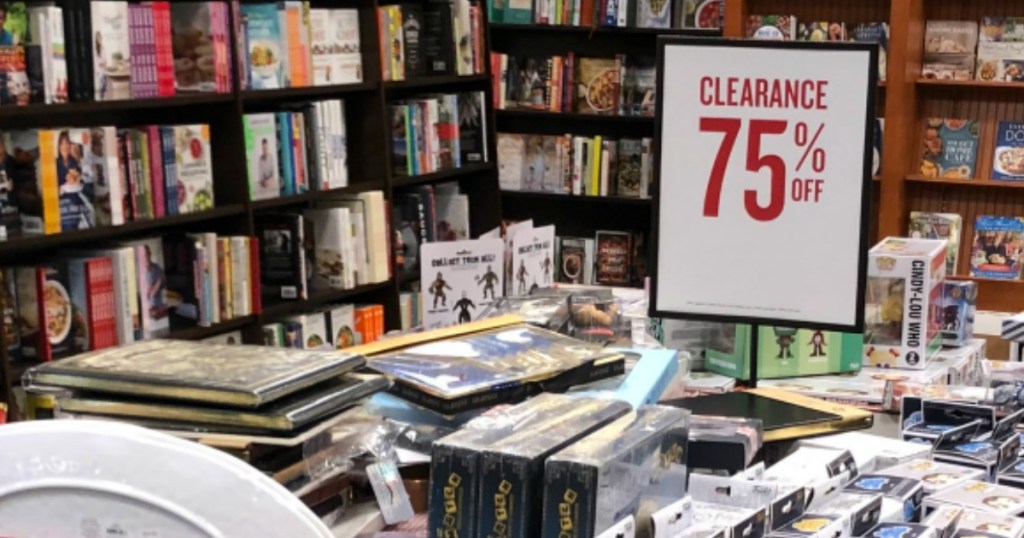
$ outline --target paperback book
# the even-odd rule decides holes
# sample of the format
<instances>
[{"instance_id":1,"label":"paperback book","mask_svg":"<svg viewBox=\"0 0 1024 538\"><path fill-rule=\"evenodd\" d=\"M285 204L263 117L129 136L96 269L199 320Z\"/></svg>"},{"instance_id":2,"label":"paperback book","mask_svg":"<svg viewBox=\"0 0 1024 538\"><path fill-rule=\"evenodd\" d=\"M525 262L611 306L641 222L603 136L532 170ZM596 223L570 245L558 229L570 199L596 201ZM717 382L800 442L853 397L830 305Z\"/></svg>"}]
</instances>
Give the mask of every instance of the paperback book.
<instances>
[{"instance_id":1,"label":"paperback book","mask_svg":"<svg viewBox=\"0 0 1024 538\"><path fill-rule=\"evenodd\" d=\"M131 69L128 11L128 3L124 1L90 2L92 31L93 29L92 50L94 85L94 93L96 100L118 100L131 98L131 87L130 83Z\"/></svg>"},{"instance_id":2,"label":"paperback book","mask_svg":"<svg viewBox=\"0 0 1024 538\"><path fill-rule=\"evenodd\" d=\"M974 179L978 146L979 126L977 120L930 118L927 120L923 143L923 156L920 168L922 176L932 178Z\"/></svg>"},{"instance_id":3,"label":"paperback book","mask_svg":"<svg viewBox=\"0 0 1024 538\"><path fill-rule=\"evenodd\" d=\"M980 278L1015 280L1021 277L1021 251L1024 246L1024 219L1018 217L980 216L976 220L970 263L970 276Z\"/></svg>"},{"instance_id":4,"label":"paperback book","mask_svg":"<svg viewBox=\"0 0 1024 538\"><path fill-rule=\"evenodd\" d=\"M241 7L245 30L248 55L248 77L250 88L255 90L285 88L283 70L284 52L282 48L282 34L277 6L272 3L264 3L254 4L244 3Z\"/></svg>"}]
</instances>

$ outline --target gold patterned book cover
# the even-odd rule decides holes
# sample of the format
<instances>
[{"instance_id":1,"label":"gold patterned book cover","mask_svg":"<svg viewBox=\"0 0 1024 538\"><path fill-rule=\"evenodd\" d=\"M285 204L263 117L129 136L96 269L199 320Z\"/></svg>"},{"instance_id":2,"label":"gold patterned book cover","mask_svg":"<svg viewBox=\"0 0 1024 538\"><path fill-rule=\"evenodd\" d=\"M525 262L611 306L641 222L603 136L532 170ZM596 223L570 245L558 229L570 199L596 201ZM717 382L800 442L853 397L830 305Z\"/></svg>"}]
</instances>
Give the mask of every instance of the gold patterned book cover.
<instances>
[{"instance_id":1,"label":"gold patterned book cover","mask_svg":"<svg viewBox=\"0 0 1024 538\"><path fill-rule=\"evenodd\" d=\"M216 431L221 427L236 429L290 432L356 404L361 400L388 387L389 383L383 376L372 374L349 374L333 378L254 410L243 410L205 405L164 402L108 395L84 394L60 398L59 404L62 411L71 413L146 420L157 422L167 421Z\"/></svg>"},{"instance_id":2,"label":"gold patterned book cover","mask_svg":"<svg viewBox=\"0 0 1024 538\"><path fill-rule=\"evenodd\" d=\"M63 360L46 363L32 369L26 375L32 384L47 386L55 386L100 392L172 399L242 407L258 407L328 379L351 371L364 365L366 360L361 356L337 351L311 351L255 346L216 345L172 340L150 340L125 346L82 354Z\"/></svg>"}]
</instances>

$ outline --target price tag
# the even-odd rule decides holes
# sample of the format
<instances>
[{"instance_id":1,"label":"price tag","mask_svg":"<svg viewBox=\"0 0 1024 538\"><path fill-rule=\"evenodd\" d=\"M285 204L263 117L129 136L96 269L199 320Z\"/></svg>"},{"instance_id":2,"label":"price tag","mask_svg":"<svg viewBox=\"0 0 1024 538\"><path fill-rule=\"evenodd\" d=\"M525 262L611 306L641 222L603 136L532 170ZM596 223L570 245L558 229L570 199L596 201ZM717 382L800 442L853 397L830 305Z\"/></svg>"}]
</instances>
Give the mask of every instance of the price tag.
<instances>
[{"instance_id":1,"label":"price tag","mask_svg":"<svg viewBox=\"0 0 1024 538\"><path fill-rule=\"evenodd\" d=\"M872 128L876 79L875 47L843 44L677 39L660 41L658 184L655 217L655 270L652 285L652 312L658 316L825 328L860 332L863 321L862 293L865 277L867 241L866 220L873 157Z\"/></svg>"}]
</instances>

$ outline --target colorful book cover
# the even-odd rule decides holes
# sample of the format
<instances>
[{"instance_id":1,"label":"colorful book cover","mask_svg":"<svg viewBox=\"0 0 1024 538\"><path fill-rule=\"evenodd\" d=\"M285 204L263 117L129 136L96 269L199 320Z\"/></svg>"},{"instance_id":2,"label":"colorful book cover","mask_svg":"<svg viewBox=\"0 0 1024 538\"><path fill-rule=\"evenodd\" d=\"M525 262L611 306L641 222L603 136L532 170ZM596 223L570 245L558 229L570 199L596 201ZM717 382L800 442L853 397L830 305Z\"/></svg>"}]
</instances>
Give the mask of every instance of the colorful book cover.
<instances>
[{"instance_id":1,"label":"colorful book cover","mask_svg":"<svg viewBox=\"0 0 1024 538\"><path fill-rule=\"evenodd\" d=\"M617 175L615 185L615 195L623 197L640 197L643 149L641 139L623 139L618 142L618 160Z\"/></svg>"},{"instance_id":2,"label":"colorful book cover","mask_svg":"<svg viewBox=\"0 0 1024 538\"><path fill-rule=\"evenodd\" d=\"M173 126L175 171L177 179L176 190L178 212L182 214L191 213L212 209L215 203L214 196L212 161L209 126L205 124Z\"/></svg>"},{"instance_id":3,"label":"colorful book cover","mask_svg":"<svg viewBox=\"0 0 1024 538\"><path fill-rule=\"evenodd\" d=\"M995 155L993 165L993 178L999 180L1010 180L1019 181L1024 180L1024 122L1008 121L999 121L997 133Z\"/></svg>"},{"instance_id":4,"label":"colorful book cover","mask_svg":"<svg viewBox=\"0 0 1024 538\"><path fill-rule=\"evenodd\" d=\"M802 41L824 42L831 41L845 41L845 27L843 23L839 22L831 23L827 21L815 21L811 22L800 22L798 25L797 36L797 40Z\"/></svg>"},{"instance_id":5,"label":"colorful book cover","mask_svg":"<svg viewBox=\"0 0 1024 538\"><path fill-rule=\"evenodd\" d=\"M175 85L177 93L217 92L215 48L212 29L212 17L209 2L176 2L170 2ZM243 10L248 8L257 9L266 4L243 4Z\"/></svg>"},{"instance_id":6,"label":"colorful book cover","mask_svg":"<svg viewBox=\"0 0 1024 538\"><path fill-rule=\"evenodd\" d=\"M11 2L6 5L5 18L0 33L0 106L9 106L14 105L21 106L28 105L31 101L31 86L27 70L26 49L28 42L28 18L25 2Z\"/></svg>"},{"instance_id":7,"label":"colorful book cover","mask_svg":"<svg viewBox=\"0 0 1024 538\"><path fill-rule=\"evenodd\" d=\"M436 96L438 114L437 133L440 170L456 168L459 151L458 144L459 140L458 107L456 96L452 95L440 95Z\"/></svg>"},{"instance_id":8,"label":"colorful book cover","mask_svg":"<svg viewBox=\"0 0 1024 538\"><path fill-rule=\"evenodd\" d=\"M678 6L679 13L673 17L677 21L675 26L681 28L712 29L721 29L724 16L724 0L677 0L674 7Z\"/></svg>"},{"instance_id":9,"label":"colorful book cover","mask_svg":"<svg viewBox=\"0 0 1024 538\"><path fill-rule=\"evenodd\" d=\"M303 34L302 7L302 2L290 0L285 3L285 19L286 25L282 30L287 48L290 87L302 87L308 85L306 64L310 55L307 49L308 33Z\"/></svg>"},{"instance_id":10,"label":"colorful book cover","mask_svg":"<svg viewBox=\"0 0 1024 538\"><path fill-rule=\"evenodd\" d=\"M619 97L620 75L618 65L615 59L607 58L578 58L576 62L575 80L577 85L576 102L576 112L587 114L615 114Z\"/></svg>"},{"instance_id":11,"label":"colorful book cover","mask_svg":"<svg viewBox=\"0 0 1024 538\"><path fill-rule=\"evenodd\" d=\"M166 201L166 214L171 215L175 215L180 214L180 203L179 198L181 194L178 189L179 181L177 169L174 126L159 126L159 132L160 144L164 169L163 174L165 183Z\"/></svg>"},{"instance_id":12,"label":"colorful book cover","mask_svg":"<svg viewBox=\"0 0 1024 538\"><path fill-rule=\"evenodd\" d=\"M292 135L291 114L287 112L276 112L276 122L278 141L278 155L280 166L280 196L286 196L295 194L295 170L292 158Z\"/></svg>"},{"instance_id":13,"label":"colorful book cover","mask_svg":"<svg viewBox=\"0 0 1024 538\"><path fill-rule=\"evenodd\" d=\"M889 24L884 22L870 23L856 24L847 33L853 41L860 42L877 43L879 48L879 76L878 81L885 81L887 76L887 54L889 43Z\"/></svg>"},{"instance_id":14,"label":"colorful book cover","mask_svg":"<svg viewBox=\"0 0 1024 538\"><path fill-rule=\"evenodd\" d=\"M278 164L277 137L275 116L272 112L271 113L248 114L244 117L245 123L245 138L247 155L249 167L249 176L250 196L251 200L261 200L275 198L280 196L280 173Z\"/></svg>"},{"instance_id":15,"label":"colorful book cover","mask_svg":"<svg viewBox=\"0 0 1024 538\"><path fill-rule=\"evenodd\" d=\"M85 229L95 226L95 215L94 204L95 182L93 171L83 168L83 159L90 146L90 131L86 129L65 129L60 131L40 131L40 177L44 203L55 195L58 201L60 230L65 231Z\"/></svg>"},{"instance_id":16,"label":"colorful book cover","mask_svg":"<svg viewBox=\"0 0 1024 538\"><path fill-rule=\"evenodd\" d=\"M284 334L283 347L294 349L303 349L303 323L299 320L293 320L284 321Z\"/></svg>"},{"instance_id":17,"label":"colorful book cover","mask_svg":"<svg viewBox=\"0 0 1024 538\"><path fill-rule=\"evenodd\" d=\"M656 62L654 58L646 57L630 57L627 69L627 86L624 90L625 95L623 96L624 110L625 115L654 117L656 102Z\"/></svg>"},{"instance_id":18,"label":"colorful book cover","mask_svg":"<svg viewBox=\"0 0 1024 538\"><path fill-rule=\"evenodd\" d=\"M331 77L333 73L332 62L333 46L329 36L333 29L330 24L331 10L325 9L310 9L310 33L312 80L312 85L327 85L332 84Z\"/></svg>"},{"instance_id":19,"label":"colorful book cover","mask_svg":"<svg viewBox=\"0 0 1024 538\"><path fill-rule=\"evenodd\" d=\"M39 315L46 337L42 343L40 357L44 361L68 357L82 351L76 345L77 325L81 331L84 321L81 310L77 309L72 299L72 281L67 262L52 262L41 268L42 277L38 294L36 298Z\"/></svg>"},{"instance_id":20,"label":"colorful book cover","mask_svg":"<svg viewBox=\"0 0 1024 538\"><path fill-rule=\"evenodd\" d=\"M389 62L391 75L390 80L405 80L405 47L402 29L402 13L401 6L385 6L385 18L386 34L388 38L388 53L386 61Z\"/></svg>"},{"instance_id":21,"label":"colorful book cover","mask_svg":"<svg viewBox=\"0 0 1024 538\"><path fill-rule=\"evenodd\" d=\"M517 233L512 239L512 257L513 279L510 288L512 296L522 296L529 295L535 289L550 287L554 282L555 228L552 224Z\"/></svg>"},{"instance_id":22,"label":"colorful book cover","mask_svg":"<svg viewBox=\"0 0 1024 538\"><path fill-rule=\"evenodd\" d=\"M119 1L90 2L92 28L94 35L92 41L92 53L95 99L100 100L131 99L131 64L128 13L128 3Z\"/></svg>"},{"instance_id":23,"label":"colorful book cover","mask_svg":"<svg viewBox=\"0 0 1024 538\"><path fill-rule=\"evenodd\" d=\"M427 243L421 246L420 278L426 290L423 307L423 323L425 328L434 328L469 322L480 317L503 291L504 242L501 238Z\"/></svg>"},{"instance_id":24,"label":"colorful book cover","mask_svg":"<svg viewBox=\"0 0 1024 538\"><path fill-rule=\"evenodd\" d=\"M175 62L172 38L171 8L170 2L160 0L151 2L152 15L154 26L154 37L153 41L157 86L157 92L160 97L167 97L175 95Z\"/></svg>"},{"instance_id":25,"label":"colorful book cover","mask_svg":"<svg viewBox=\"0 0 1024 538\"><path fill-rule=\"evenodd\" d=\"M751 38L765 40L788 41L794 39L796 33L797 21L796 16L786 15L750 15L747 20L746 35Z\"/></svg>"},{"instance_id":26,"label":"colorful book cover","mask_svg":"<svg viewBox=\"0 0 1024 538\"><path fill-rule=\"evenodd\" d=\"M952 178L969 180L974 178L978 145L979 124L974 120L931 118L927 119L923 145L923 156L920 169L923 176L933 178Z\"/></svg>"},{"instance_id":27,"label":"colorful book cover","mask_svg":"<svg viewBox=\"0 0 1024 538\"><path fill-rule=\"evenodd\" d=\"M643 28L671 28L672 2L668 0L638 0L636 18L637 26Z\"/></svg>"},{"instance_id":28,"label":"colorful book cover","mask_svg":"<svg viewBox=\"0 0 1024 538\"><path fill-rule=\"evenodd\" d=\"M151 238L133 243L136 255L136 268L143 338L150 338L166 336L169 331L169 306L166 300L166 275L164 271L164 260L162 239L158 238Z\"/></svg>"},{"instance_id":29,"label":"colorful book cover","mask_svg":"<svg viewBox=\"0 0 1024 538\"><path fill-rule=\"evenodd\" d=\"M970 263L970 276L980 278L1015 280L1021 277L1021 251L1024 246L1024 219L1017 217L979 216L976 221Z\"/></svg>"},{"instance_id":30,"label":"colorful book cover","mask_svg":"<svg viewBox=\"0 0 1024 538\"><path fill-rule=\"evenodd\" d=\"M946 271L947 275L956 275L961 240L962 218L959 214L949 213L915 212L910 213L909 233L911 238L930 239L944 239L948 242L947 251Z\"/></svg>"},{"instance_id":31,"label":"colorful book cover","mask_svg":"<svg viewBox=\"0 0 1024 538\"><path fill-rule=\"evenodd\" d=\"M355 323L354 314L354 306L350 304L331 307L328 313L329 327L332 343L336 349L342 349L356 345L356 337L354 327Z\"/></svg>"},{"instance_id":32,"label":"colorful book cover","mask_svg":"<svg viewBox=\"0 0 1024 538\"><path fill-rule=\"evenodd\" d=\"M1024 18L1014 17L982 17L977 56L976 79L988 82L1000 81L1007 82L1024 82Z\"/></svg>"},{"instance_id":33,"label":"colorful book cover","mask_svg":"<svg viewBox=\"0 0 1024 538\"><path fill-rule=\"evenodd\" d=\"M84 186L92 185L96 226L119 225L125 223L124 198L124 191L117 151L117 138L116 129L112 127L95 127L85 130L74 130L79 140L81 155L80 159ZM74 145L72 151L79 151L78 145Z\"/></svg>"},{"instance_id":34,"label":"colorful book cover","mask_svg":"<svg viewBox=\"0 0 1024 538\"><path fill-rule=\"evenodd\" d=\"M87 259L71 259L67 261L71 296L75 313L74 328L75 352L83 352L108 348L118 345L117 323L115 319L116 303L114 291L113 269L111 259L103 256Z\"/></svg>"},{"instance_id":35,"label":"colorful book cover","mask_svg":"<svg viewBox=\"0 0 1024 538\"><path fill-rule=\"evenodd\" d=\"M457 94L458 104L460 161L461 165L488 162L487 150L487 129L484 103L485 95L483 91L465 92Z\"/></svg>"},{"instance_id":36,"label":"colorful book cover","mask_svg":"<svg viewBox=\"0 0 1024 538\"><path fill-rule=\"evenodd\" d=\"M304 211L304 221L307 227L306 237L311 238L314 246L313 259L314 263L311 282L311 288L315 290L336 289L347 289L356 286L351 277L353 270L350 265L354 263L351 247L351 231L353 226L348 208L324 208Z\"/></svg>"},{"instance_id":37,"label":"colorful book cover","mask_svg":"<svg viewBox=\"0 0 1024 538\"><path fill-rule=\"evenodd\" d=\"M561 237L558 242L558 269L557 278L559 282L575 284L580 284L584 283L584 266L586 258L586 240L582 238L565 237Z\"/></svg>"},{"instance_id":38,"label":"colorful book cover","mask_svg":"<svg viewBox=\"0 0 1024 538\"><path fill-rule=\"evenodd\" d=\"M284 83L282 68L282 33L279 27L279 18L276 6L272 4L247 4L242 4L242 12L245 22L250 88L255 90L283 88Z\"/></svg>"},{"instance_id":39,"label":"colorful book cover","mask_svg":"<svg viewBox=\"0 0 1024 538\"><path fill-rule=\"evenodd\" d=\"M976 53L978 41L978 23L973 21L956 21L930 20L926 22L924 49L924 57L922 67L922 77L930 79L957 80L970 80L974 78Z\"/></svg>"},{"instance_id":40,"label":"colorful book cover","mask_svg":"<svg viewBox=\"0 0 1024 538\"><path fill-rule=\"evenodd\" d=\"M595 279L596 283L606 285L623 285L629 283L631 268L631 235L627 232L603 231L596 231Z\"/></svg>"}]
</instances>

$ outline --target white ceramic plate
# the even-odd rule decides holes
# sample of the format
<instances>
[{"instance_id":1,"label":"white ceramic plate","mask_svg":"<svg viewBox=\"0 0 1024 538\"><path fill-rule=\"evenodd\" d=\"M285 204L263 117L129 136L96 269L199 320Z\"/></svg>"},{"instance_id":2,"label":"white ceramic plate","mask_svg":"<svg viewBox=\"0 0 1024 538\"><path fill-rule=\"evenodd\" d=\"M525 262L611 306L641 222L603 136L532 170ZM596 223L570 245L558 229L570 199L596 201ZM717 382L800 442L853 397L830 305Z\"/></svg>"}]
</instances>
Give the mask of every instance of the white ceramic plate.
<instances>
[{"instance_id":1,"label":"white ceramic plate","mask_svg":"<svg viewBox=\"0 0 1024 538\"><path fill-rule=\"evenodd\" d=\"M27 538L84 538L94 536L117 536L121 538L227 538L249 536L292 538L296 537L325 538L333 536L323 523L290 492L241 461L211 448L139 427L107 421L53 420L11 424L0 428L0 446L4 447L0 464L0 535Z\"/></svg>"}]
</instances>

